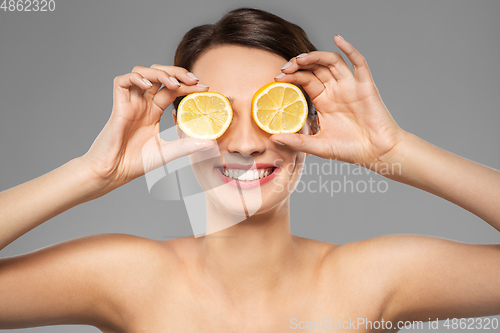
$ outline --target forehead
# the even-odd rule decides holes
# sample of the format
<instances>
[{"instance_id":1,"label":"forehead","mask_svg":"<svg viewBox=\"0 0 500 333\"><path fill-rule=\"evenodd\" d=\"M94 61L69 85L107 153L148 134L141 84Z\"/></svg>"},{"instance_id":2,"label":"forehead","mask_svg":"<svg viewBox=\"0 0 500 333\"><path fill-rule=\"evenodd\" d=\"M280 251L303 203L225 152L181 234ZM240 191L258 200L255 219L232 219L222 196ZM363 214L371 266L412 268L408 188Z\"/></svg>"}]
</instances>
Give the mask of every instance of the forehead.
<instances>
[{"instance_id":1,"label":"forehead","mask_svg":"<svg viewBox=\"0 0 500 333\"><path fill-rule=\"evenodd\" d=\"M250 99L257 90L266 83L274 81L274 77L281 72L281 68L287 60L271 52L255 48L230 45L225 45L212 48L201 55L195 63L191 71L199 78L201 82L209 86L211 91L219 92L227 96L232 96L235 100L242 99L247 99L250 94Z\"/></svg>"}]
</instances>

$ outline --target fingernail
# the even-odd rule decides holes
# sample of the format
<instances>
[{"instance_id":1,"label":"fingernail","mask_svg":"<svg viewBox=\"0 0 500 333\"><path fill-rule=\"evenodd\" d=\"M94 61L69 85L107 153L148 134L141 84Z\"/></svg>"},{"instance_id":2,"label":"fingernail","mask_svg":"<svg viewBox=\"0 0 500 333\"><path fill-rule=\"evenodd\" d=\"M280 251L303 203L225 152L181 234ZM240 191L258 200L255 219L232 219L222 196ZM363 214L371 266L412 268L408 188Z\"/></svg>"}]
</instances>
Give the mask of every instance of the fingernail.
<instances>
[{"instance_id":1,"label":"fingernail","mask_svg":"<svg viewBox=\"0 0 500 333\"><path fill-rule=\"evenodd\" d=\"M196 85L203 88L207 88L208 86L202 83L198 82Z\"/></svg>"},{"instance_id":2,"label":"fingernail","mask_svg":"<svg viewBox=\"0 0 500 333\"><path fill-rule=\"evenodd\" d=\"M343 37L337 34L336 36L337 36L342 39L345 40Z\"/></svg>"},{"instance_id":3,"label":"fingernail","mask_svg":"<svg viewBox=\"0 0 500 333\"><path fill-rule=\"evenodd\" d=\"M217 146L217 144L216 140L211 140L209 141L213 144L211 146L205 147L201 149L200 148L200 152L202 150L207 150L213 148ZM208 143L205 141L203 142L196 142L195 145L198 146L204 146Z\"/></svg>"},{"instance_id":4,"label":"fingernail","mask_svg":"<svg viewBox=\"0 0 500 333\"><path fill-rule=\"evenodd\" d=\"M175 84L179 86L181 86L181 85L176 78L172 77L170 77L170 80Z\"/></svg>"},{"instance_id":5,"label":"fingernail","mask_svg":"<svg viewBox=\"0 0 500 333\"><path fill-rule=\"evenodd\" d=\"M303 54L298 54L300 55L296 56L296 58L300 58L305 57L309 54L307 53L301 53Z\"/></svg>"},{"instance_id":6,"label":"fingernail","mask_svg":"<svg viewBox=\"0 0 500 333\"><path fill-rule=\"evenodd\" d=\"M143 82L149 86L152 87L153 85L147 78L143 78Z\"/></svg>"},{"instance_id":7,"label":"fingernail","mask_svg":"<svg viewBox=\"0 0 500 333\"><path fill-rule=\"evenodd\" d=\"M286 145L284 143L270 139L271 141L280 145Z\"/></svg>"},{"instance_id":8,"label":"fingernail","mask_svg":"<svg viewBox=\"0 0 500 333\"><path fill-rule=\"evenodd\" d=\"M280 73L274 77L276 78L274 79L279 79L284 77L287 75L284 73Z\"/></svg>"},{"instance_id":9,"label":"fingernail","mask_svg":"<svg viewBox=\"0 0 500 333\"><path fill-rule=\"evenodd\" d=\"M195 80L199 81L199 80L193 73L189 72L186 74L191 78Z\"/></svg>"},{"instance_id":10,"label":"fingernail","mask_svg":"<svg viewBox=\"0 0 500 333\"><path fill-rule=\"evenodd\" d=\"M285 63L282 67L281 70L284 70L290 67L292 64L291 62L289 62Z\"/></svg>"}]
</instances>

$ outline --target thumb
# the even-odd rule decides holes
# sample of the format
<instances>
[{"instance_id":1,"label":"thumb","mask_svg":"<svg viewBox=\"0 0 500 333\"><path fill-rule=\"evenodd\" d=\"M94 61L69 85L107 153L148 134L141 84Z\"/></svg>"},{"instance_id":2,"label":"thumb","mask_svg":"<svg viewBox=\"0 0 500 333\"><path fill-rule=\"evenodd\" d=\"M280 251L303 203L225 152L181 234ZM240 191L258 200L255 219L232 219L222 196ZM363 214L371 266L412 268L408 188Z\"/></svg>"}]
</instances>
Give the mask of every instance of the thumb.
<instances>
[{"instance_id":1,"label":"thumb","mask_svg":"<svg viewBox=\"0 0 500 333\"><path fill-rule=\"evenodd\" d=\"M166 163L181 157L184 156L189 155L198 151L213 148L217 146L217 140L206 140L194 138L187 137L184 138L168 142L160 139L160 145L162 153Z\"/></svg>"},{"instance_id":2,"label":"thumb","mask_svg":"<svg viewBox=\"0 0 500 333\"><path fill-rule=\"evenodd\" d=\"M307 153L308 154L320 155L322 145L320 139L312 135L295 133L293 134L276 134L269 137L270 140L279 144L285 145L295 150Z\"/></svg>"},{"instance_id":3,"label":"thumb","mask_svg":"<svg viewBox=\"0 0 500 333\"><path fill-rule=\"evenodd\" d=\"M176 159L193 153L200 150L212 148L217 146L216 140L205 140L193 138L184 138L171 141L165 141L158 135L149 140L144 146L142 152L144 173L147 173L170 162L171 161Z\"/></svg>"}]
</instances>

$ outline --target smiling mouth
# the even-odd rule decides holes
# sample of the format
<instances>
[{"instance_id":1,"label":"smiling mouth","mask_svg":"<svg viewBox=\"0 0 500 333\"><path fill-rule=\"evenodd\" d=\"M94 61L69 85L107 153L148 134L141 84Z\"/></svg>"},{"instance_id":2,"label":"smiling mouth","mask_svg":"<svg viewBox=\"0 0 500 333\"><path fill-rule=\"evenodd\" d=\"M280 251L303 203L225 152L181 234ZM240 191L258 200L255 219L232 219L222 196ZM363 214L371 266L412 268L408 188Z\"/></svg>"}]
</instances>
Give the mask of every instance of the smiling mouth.
<instances>
[{"instance_id":1,"label":"smiling mouth","mask_svg":"<svg viewBox=\"0 0 500 333\"><path fill-rule=\"evenodd\" d=\"M275 171L277 167L272 167L257 169L251 169L245 170L239 169L235 169L220 167L215 167L222 175L227 177L231 179L236 179L240 181L252 181L262 179L269 176Z\"/></svg>"}]
</instances>

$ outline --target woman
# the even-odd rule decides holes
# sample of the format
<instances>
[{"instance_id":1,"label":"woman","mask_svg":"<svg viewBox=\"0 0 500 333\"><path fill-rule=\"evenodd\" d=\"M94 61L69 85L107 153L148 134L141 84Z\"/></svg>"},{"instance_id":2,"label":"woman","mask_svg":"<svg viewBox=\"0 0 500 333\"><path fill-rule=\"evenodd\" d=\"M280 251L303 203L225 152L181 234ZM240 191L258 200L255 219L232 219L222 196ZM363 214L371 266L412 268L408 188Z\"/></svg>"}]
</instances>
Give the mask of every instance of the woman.
<instances>
[{"instance_id":1,"label":"woman","mask_svg":"<svg viewBox=\"0 0 500 333\"><path fill-rule=\"evenodd\" d=\"M260 187L261 203L253 203L256 211L241 222L204 237L157 241L129 235L100 234L64 242L34 252L0 260L0 329L60 324L88 324L107 332L279 332L303 328L331 330L398 331L402 321L421 321L500 314L500 246L466 244L427 236L393 235L340 245L325 243L294 236L290 233L289 198L300 177L300 170L306 154L363 165L390 178L422 189L442 197L470 211L500 231L500 173L440 149L398 127L381 100L365 60L351 44L337 35L333 41L353 64L353 74L340 54L316 51L300 28L268 13L249 9L231 11L215 25L198 27L187 33L177 50L175 66L135 67L134 72L115 78L112 116L87 153L45 175L0 194L1 247L54 216L76 205L97 198L170 161L189 154L198 179L212 188L215 175L228 159L233 163L254 164L275 170L274 178ZM181 132L176 142L162 142L158 137L160 116L177 97L209 89L231 97L234 117L229 129L215 142L186 138ZM302 85L317 110L298 134L271 135L259 129L250 116L250 101L256 89L272 80ZM207 194L207 225L231 224L240 212L232 210L235 202ZM220 158L207 159L206 154L218 148ZM400 165L394 174L381 165Z\"/></svg>"}]
</instances>

